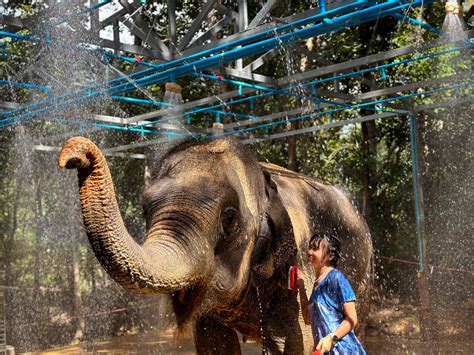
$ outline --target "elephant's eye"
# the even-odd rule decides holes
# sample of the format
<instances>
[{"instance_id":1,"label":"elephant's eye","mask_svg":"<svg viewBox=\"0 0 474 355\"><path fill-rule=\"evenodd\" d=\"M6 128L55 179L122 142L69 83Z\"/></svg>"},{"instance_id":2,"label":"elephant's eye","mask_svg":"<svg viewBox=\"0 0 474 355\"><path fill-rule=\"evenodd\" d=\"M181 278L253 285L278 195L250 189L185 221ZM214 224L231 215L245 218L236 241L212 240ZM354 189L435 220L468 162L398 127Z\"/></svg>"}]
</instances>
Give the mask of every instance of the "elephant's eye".
<instances>
[{"instance_id":1,"label":"elephant's eye","mask_svg":"<svg viewBox=\"0 0 474 355\"><path fill-rule=\"evenodd\" d=\"M221 216L221 218L222 228L225 235L230 235L238 231L238 218L237 211L235 208L231 207L227 207L223 212Z\"/></svg>"}]
</instances>

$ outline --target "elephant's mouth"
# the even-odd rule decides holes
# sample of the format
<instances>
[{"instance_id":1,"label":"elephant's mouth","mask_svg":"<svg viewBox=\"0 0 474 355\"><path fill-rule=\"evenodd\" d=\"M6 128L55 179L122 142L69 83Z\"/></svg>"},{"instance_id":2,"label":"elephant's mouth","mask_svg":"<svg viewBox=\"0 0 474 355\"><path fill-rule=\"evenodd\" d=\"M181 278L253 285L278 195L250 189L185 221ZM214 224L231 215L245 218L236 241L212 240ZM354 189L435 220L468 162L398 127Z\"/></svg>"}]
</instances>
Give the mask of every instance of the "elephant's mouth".
<instances>
[{"instance_id":1,"label":"elephant's mouth","mask_svg":"<svg viewBox=\"0 0 474 355\"><path fill-rule=\"evenodd\" d=\"M196 313L199 309L202 304L208 289L205 285L198 284L196 285L192 285L186 288L180 290L172 295L172 302L178 325L179 328L183 328L186 324Z\"/></svg>"}]
</instances>

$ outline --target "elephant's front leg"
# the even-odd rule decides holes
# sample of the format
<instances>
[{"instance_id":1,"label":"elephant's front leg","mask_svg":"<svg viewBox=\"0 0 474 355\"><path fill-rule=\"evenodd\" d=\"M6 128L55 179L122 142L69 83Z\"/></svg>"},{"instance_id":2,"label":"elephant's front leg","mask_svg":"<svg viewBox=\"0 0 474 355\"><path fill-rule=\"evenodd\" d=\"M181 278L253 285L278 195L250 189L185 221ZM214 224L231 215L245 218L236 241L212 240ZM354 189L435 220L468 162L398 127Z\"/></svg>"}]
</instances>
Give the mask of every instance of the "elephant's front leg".
<instances>
[{"instance_id":1,"label":"elephant's front leg","mask_svg":"<svg viewBox=\"0 0 474 355\"><path fill-rule=\"evenodd\" d=\"M199 317L194 326L194 341L197 354L213 354L240 355L241 353L239 340L236 331L208 317Z\"/></svg>"}]
</instances>

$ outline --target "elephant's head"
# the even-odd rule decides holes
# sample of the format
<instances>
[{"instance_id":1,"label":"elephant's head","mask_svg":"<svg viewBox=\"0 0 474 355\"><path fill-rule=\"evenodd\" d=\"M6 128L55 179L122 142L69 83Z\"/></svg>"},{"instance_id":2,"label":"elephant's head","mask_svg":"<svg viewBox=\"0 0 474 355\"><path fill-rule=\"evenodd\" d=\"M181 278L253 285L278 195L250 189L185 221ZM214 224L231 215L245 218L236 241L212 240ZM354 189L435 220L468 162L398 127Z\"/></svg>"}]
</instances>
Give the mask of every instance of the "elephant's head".
<instances>
[{"instance_id":1,"label":"elephant's head","mask_svg":"<svg viewBox=\"0 0 474 355\"><path fill-rule=\"evenodd\" d=\"M254 155L233 139L221 139L204 143L184 142L173 147L160 158L150 184L144 192L144 209L147 226L147 234L142 245L137 244L127 231L121 218L110 173L105 159L98 148L90 140L80 137L75 137L66 142L59 156L59 167L78 168L80 196L85 227L94 252L106 271L120 284L126 288L139 293L171 293L179 321L185 322L202 302L224 305L242 297L250 282L253 269L257 279L268 278L274 273L276 263L271 256L275 246L275 239L283 236L291 226L282 213L283 208L269 176L264 174Z\"/></svg>"}]
</instances>

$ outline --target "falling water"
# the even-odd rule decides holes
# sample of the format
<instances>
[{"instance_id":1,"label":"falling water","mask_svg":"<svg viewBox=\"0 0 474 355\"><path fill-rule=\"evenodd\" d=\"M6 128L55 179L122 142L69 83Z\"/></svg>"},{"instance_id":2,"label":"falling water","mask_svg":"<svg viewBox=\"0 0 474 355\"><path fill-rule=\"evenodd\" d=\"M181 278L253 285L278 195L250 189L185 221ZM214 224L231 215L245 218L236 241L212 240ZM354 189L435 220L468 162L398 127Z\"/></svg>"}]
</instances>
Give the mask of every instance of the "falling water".
<instances>
[{"instance_id":1,"label":"falling water","mask_svg":"<svg viewBox=\"0 0 474 355\"><path fill-rule=\"evenodd\" d=\"M444 33L443 34L443 38L448 42L453 42L457 41L466 40L468 37L466 32L467 28L466 24L465 24L461 14L460 7L456 1L448 1L446 4L446 16L444 20L442 28Z\"/></svg>"},{"instance_id":2,"label":"falling water","mask_svg":"<svg viewBox=\"0 0 474 355\"><path fill-rule=\"evenodd\" d=\"M133 136L126 132L99 129L91 124L96 113L123 118L128 116L110 97L103 95L95 99L79 102L66 108L56 108L40 115L28 116L11 129L2 131L2 148L9 148L2 156L2 193L9 194L11 203L4 211L9 214L2 220L9 237L2 244L6 266L5 285L7 339L15 347L17 352L48 349L55 344L60 345L81 341L84 348L95 349L97 340L140 330L146 331L160 325L161 318L169 322L168 309L160 308L155 297L146 298L135 296L124 290L103 273L88 245L83 226L78 200L77 172L57 169L57 148L71 136L80 134L89 137L103 148L128 143ZM51 29L52 44L37 44L31 47L32 54L18 72L10 72L9 80L48 85L56 96L107 81L109 73L96 51L84 47L82 43L91 41L87 31L82 30L81 19L72 19L66 24ZM126 201L128 213L124 214L124 220L132 235L145 235L140 212L140 187L143 183L144 160L108 158L112 171L118 165L123 174L114 176L118 200L121 205ZM68 2L59 2L50 9L51 18L38 18L38 31L74 11ZM46 100L45 92L28 90L26 95L19 95L19 90L11 86L4 88L10 100L27 103Z\"/></svg>"}]
</instances>

